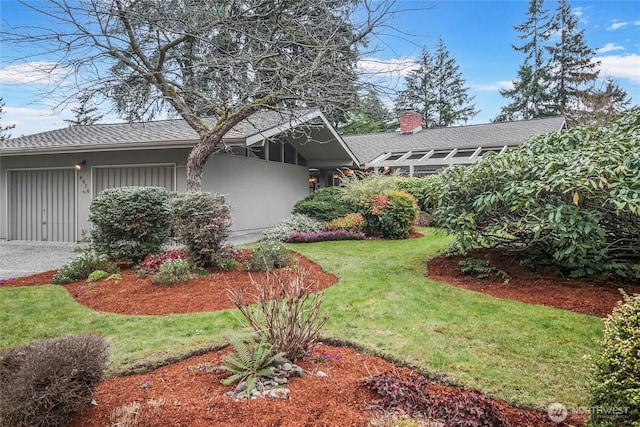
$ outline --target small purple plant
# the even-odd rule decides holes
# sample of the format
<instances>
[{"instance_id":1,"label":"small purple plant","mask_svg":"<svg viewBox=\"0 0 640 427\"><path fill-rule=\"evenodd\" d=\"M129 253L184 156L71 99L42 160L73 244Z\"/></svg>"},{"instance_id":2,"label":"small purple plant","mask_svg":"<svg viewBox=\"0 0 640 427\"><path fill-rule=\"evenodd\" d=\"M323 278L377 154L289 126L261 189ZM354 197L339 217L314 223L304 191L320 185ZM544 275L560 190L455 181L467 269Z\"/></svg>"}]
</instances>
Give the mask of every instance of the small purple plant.
<instances>
[{"instance_id":1,"label":"small purple plant","mask_svg":"<svg viewBox=\"0 0 640 427\"><path fill-rule=\"evenodd\" d=\"M299 232L292 233L287 239L287 243L306 243L324 241L353 240L363 240L367 238L363 232L355 232L343 230L336 230L334 231L312 232L305 233Z\"/></svg>"},{"instance_id":2,"label":"small purple plant","mask_svg":"<svg viewBox=\"0 0 640 427\"><path fill-rule=\"evenodd\" d=\"M148 389L149 387L150 389L153 384L153 381L149 380L151 379L146 379L144 383L141 384L140 388L144 390Z\"/></svg>"}]
</instances>

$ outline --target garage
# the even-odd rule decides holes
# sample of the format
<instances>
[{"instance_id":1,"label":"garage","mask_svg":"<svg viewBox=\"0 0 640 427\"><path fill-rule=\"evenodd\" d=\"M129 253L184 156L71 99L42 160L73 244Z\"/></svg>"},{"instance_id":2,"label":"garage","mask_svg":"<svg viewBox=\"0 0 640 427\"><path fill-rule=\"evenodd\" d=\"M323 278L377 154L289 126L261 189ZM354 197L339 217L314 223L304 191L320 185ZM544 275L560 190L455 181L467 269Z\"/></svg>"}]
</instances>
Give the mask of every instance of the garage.
<instances>
[{"instance_id":1,"label":"garage","mask_svg":"<svg viewBox=\"0 0 640 427\"><path fill-rule=\"evenodd\" d=\"M150 165L105 166L97 166L92 168L93 196L94 197L104 190L110 188L116 188L126 186L142 186L163 187L171 191L175 191L175 164L156 164Z\"/></svg>"},{"instance_id":2,"label":"garage","mask_svg":"<svg viewBox=\"0 0 640 427\"><path fill-rule=\"evenodd\" d=\"M8 170L8 227L10 240L76 242L76 198L75 183L76 171L72 168L62 168L58 169L20 170Z\"/></svg>"}]
</instances>

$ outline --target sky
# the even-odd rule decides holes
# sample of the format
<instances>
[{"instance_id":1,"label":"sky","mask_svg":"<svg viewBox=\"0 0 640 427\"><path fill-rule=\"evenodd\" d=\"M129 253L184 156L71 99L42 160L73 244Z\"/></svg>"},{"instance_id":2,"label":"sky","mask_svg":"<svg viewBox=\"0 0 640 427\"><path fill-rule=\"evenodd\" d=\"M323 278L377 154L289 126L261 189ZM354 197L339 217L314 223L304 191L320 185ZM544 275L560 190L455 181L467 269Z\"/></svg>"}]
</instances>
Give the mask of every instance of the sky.
<instances>
[{"instance_id":1,"label":"sky","mask_svg":"<svg viewBox=\"0 0 640 427\"><path fill-rule=\"evenodd\" d=\"M514 51L512 44L522 44L514 27L525 21L529 2L525 0L445 0L441 1L399 0L397 6L401 11L388 22L387 27L373 41L374 52L365 53L359 66L366 70L375 71L379 79L394 89L402 89L405 76L424 48L435 49L438 39L442 40L457 64L479 113L468 124L486 123L492 120L509 100L499 95L499 88L509 88L524 58L522 53ZM572 9L579 19L579 29L584 29L586 44L596 52L595 59L600 61L601 77L611 77L632 97L632 105L640 105L640 0L569 0ZM73 119L72 104L62 111L53 112L54 100L42 95L42 90L57 83L56 76L44 77L34 73L14 60L26 58L30 52L15 52L0 44L0 95L5 103L2 126L17 125L10 133L14 137L41 132L67 126L63 119ZM4 29L8 25L26 25L42 22L42 18L27 10L15 0L0 0L0 22ZM544 6L553 14L557 6L557 0L545 0ZM102 122L119 121L116 116L106 116Z\"/></svg>"}]
</instances>

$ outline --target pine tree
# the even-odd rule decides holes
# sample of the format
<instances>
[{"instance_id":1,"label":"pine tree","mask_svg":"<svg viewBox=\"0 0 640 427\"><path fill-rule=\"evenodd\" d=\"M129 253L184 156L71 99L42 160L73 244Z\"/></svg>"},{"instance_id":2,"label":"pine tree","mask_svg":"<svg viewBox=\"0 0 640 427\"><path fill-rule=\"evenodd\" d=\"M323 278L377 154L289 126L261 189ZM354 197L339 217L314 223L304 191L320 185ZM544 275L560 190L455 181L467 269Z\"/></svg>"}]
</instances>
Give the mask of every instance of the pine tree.
<instances>
[{"instance_id":1,"label":"pine tree","mask_svg":"<svg viewBox=\"0 0 640 427\"><path fill-rule=\"evenodd\" d=\"M90 125L95 123L102 119L103 115L97 114L98 110L96 106L89 106L90 97L83 94L78 97L79 105L71 110L75 114L75 118L73 120L69 119L64 119L65 122L69 123L69 126L80 125Z\"/></svg>"},{"instance_id":2,"label":"pine tree","mask_svg":"<svg viewBox=\"0 0 640 427\"><path fill-rule=\"evenodd\" d=\"M604 81L599 87L594 83L592 87L582 93L580 100L580 108L573 112L567 118L571 126L578 125L603 126L608 124L614 117L628 109L631 104L631 99L628 95L614 80L609 78Z\"/></svg>"},{"instance_id":3,"label":"pine tree","mask_svg":"<svg viewBox=\"0 0 640 427\"><path fill-rule=\"evenodd\" d=\"M4 141L10 138L12 136L7 132L12 129L17 125L13 124L12 125L4 126L0 125L0 141ZM5 103L3 98L0 98L0 120L5 111L4 110Z\"/></svg>"},{"instance_id":4,"label":"pine tree","mask_svg":"<svg viewBox=\"0 0 640 427\"><path fill-rule=\"evenodd\" d=\"M383 104L378 94L373 90L359 96L358 107L346 113L347 123L339 127L340 134L349 135L383 132L390 129L393 125L393 120L390 112L387 107Z\"/></svg>"},{"instance_id":5,"label":"pine tree","mask_svg":"<svg viewBox=\"0 0 640 427\"><path fill-rule=\"evenodd\" d=\"M473 97L469 96L467 87L455 59L451 56L443 41L440 38L434 56L425 48L422 53L420 60L420 67L405 78L406 88L400 92L396 102L398 110L414 110L422 114L424 126L428 128L445 127L465 122L474 117L478 112L475 108L475 104L471 104Z\"/></svg>"},{"instance_id":6,"label":"pine tree","mask_svg":"<svg viewBox=\"0 0 640 427\"><path fill-rule=\"evenodd\" d=\"M496 121L528 119L553 115L553 110L550 105L551 99L550 90L549 62L545 54L545 43L550 37L550 24L548 9L543 8L544 0L530 0L526 21L520 25L514 26L524 44L520 46L512 45L513 49L525 54L525 58L518 71L519 80L513 81L514 88L500 91L503 97L513 99L513 102L501 109Z\"/></svg>"},{"instance_id":7,"label":"pine tree","mask_svg":"<svg viewBox=\"0 0 640 427\"><path fill-rule=\"evenodd\" d=\"M556 113L568 116L575 115L577 110L580 106L580 100L598 77L597 67L600 63L592 61L596 52L588 47L584 38L584 30L578 31L578 21L567 0L560 0L557 12L551 22L551 31L559 36L558 41L552 46L546 47L551 57L550 68L552 72L552 99L553 109Z\"/></svg>"}]
</instances>

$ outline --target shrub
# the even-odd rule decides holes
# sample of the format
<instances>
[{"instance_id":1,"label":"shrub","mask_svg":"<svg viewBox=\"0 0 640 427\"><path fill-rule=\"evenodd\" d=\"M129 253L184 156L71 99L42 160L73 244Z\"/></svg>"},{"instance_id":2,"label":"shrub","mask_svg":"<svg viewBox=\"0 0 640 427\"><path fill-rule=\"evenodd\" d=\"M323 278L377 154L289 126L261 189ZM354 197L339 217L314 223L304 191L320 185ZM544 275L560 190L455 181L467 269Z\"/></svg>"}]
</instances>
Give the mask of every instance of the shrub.
<instances>
[{"instance_id":1,"label":"shrub","mask_svg":"<svg viewBox=\"0 0 640 427\"><path fill-rule=\"evenodd\" d=\"M74 281L87 279L92 272L98 270L103 270L109 273L118 273L118 268L116 264L101 257L91 251L86 251L72 259L61 267L56 273L53 278L53 283L58 284L64 284L74 282Z\"/></svg>"},{"instance_id":2,"label":"shrub","mask_svg":"<svg viewBox=\"0 0 640 427\"><path fill-rule=\"evenodd\" d=\"M478 279L488 278L493 275L503 280L503 284L508 284L510 280L508 273L491 265L489 261L475 258L467 258L459 262L460 271L465 274L476 274Z\"/></svg>"},{"instance_id":3,"label":"shrub","mask_svg":"<svg viewBox=\"0 0 640 427\"><path fill-rule=\"evenodd\" d=\"M370 232L385 238L400 239L407 238L413 229L414 223L418 214L418 208L414 197L407 193L398 191L391 191L386 195L377 195L371 199L365 209L365 215Z\"/></svg>"},{"instance_id":4,"label":"shrub","mask_svg":"<svg viewBox=\"0 0 640 427\"><path fill-rule=\"evenodd\" d=\"M501 246L515 248L536 264L556 266L564 273L575 277L605 273L625 277L640 277L634 266L640 263L640 188L637 184L640 173L640 107L620 116L608 127L578 127L537 137L501 155L486 155L468 167L453 167L443 169L427 199L437 225L456 237L456 243L463 252L479 245L490 247Z\"/></svg>"},{"instance_id":5,"label":"shrub","mask_svg":"<svg viewBox=\"0 0 640 427\"><path fill-rule=\"evenodd\" d=\"M356 172L349 176L342 176L341 180L341 184L343 188L342 198L348 205L352 207L352 211L361 211L368 206L372 198L378 195L386 195L387 193L396 189L396 183L399 175L394 174L390 175L386 175L378 173L370 173Z\"/></svg>"},{"instance_id":6,"label":"shrub","mask_svg":"<svg viewBox=\"0 0 640 427\"><path fill-rule=\"evenodd\" d=\"M434 174L423 177L397 177L395 184L395 189L410 194L416 198L418 205L421 210L425 210L424 202L431 193L432 189L437 184L438 176Z\"/></svg>"},{"instance_id":7,"label":"shrub","mask_svg":"<svg viewBox=\"0 0 640 427\"><path fill-rule=\"evenodd\" d=\"M281 268L286 266L290 263L292 259L287 248L283 243L276 241L265 241L257 244L251 255L250 264L250 268L253 270L270 270L276 268Z\"/></svg>"},{"instance_id":8,"label":"shrub","mask_svg":"<svg viewBox=\"0 0 640 427\"><path fill-rule=\"evenodd\" d=\"M169 239L171 232L171 212L168 204L168 200L171 193L166 189L157 187L123 187L103 190L91 203L90 208L89 219L93 224L91 232L91 245L98 254L112 260L135 263L143 259L149 254L159 252L162 245Z\"/></svg>"},{"instance_id":9,"label":"shrub","mask_svg":"<svg viewBox=\"0 0 640 427\"><path fill-rule=\"evenodd\" d=\"M318 337L318 333L329 317L320 313L323 297L321 293L310 294L310 287L307 281L307 272L300 267L296 267L292 270L280 272L276 274L268 274L264 283L258 283L252 279L252 283L257 292L258 298L257 305L253 300L253 294L248 302L242 294L235 290L230 290L231 300L240 311L248 324L255 332L261 340L271 344L274 350L285 354L286 358L293 361L303 357L310 352Z\"/></svg>"},{"instance_id":10,"label":"shrub","mask_svg":"<svg viewBox=\"0 0 640 427\"><path fill-rule=\"evenodd\" d=\"M0 353L0 421L3 426L27 427L38 426L64 426L78 410L91 404L93 391L102 378L108 357L108 345L101 336L89 334L85 334L35 342Z\"/></svg>"},{"instance_id":11,"label":"shrub","mask_svg":"<svg viewBox=\"0 0 640 427\"><path fill-rule=\"evenodd\" d=\"M404 378L395 372L385 372L364 381L364 385L383 397L371 403L370 408L387 412L398 412L410 415L423 415L428 419L443 425L451 426L488 427L496 427L507 426L508 423L501 414L497 405L478 391L459 388L434 396L428 395L427 388L430 384L423 376L411 375Z\"/></svg>"},{"instance_id":12,"label":"shrub","mask_svg":"<svg viewBox=\"0 0 640 427\"><path fill-rule=\"evenodd\" d=\"M191 279L191 267L188 261L183 259L169 259L162 263L157 273L152 276L152 282L156 284L170 284L182 282Z\"/></svg>"},{"instance_id":13,"label":"shrub","mask_svg":"<svg viewBox=\"0 0 640 427\"><path fill-rule=\"evenodd\" d=\"M596 370L591 389L591 396L590 407L608 409L600 413L596 411L591 414L588 425L600 427L627 426L638 426L640 418L640 294L632 297L624 294L624 303L619 302L605 321L604 334L602 339L603 353L596 360Z\"/></svg>"},{"instance_id":14,"label":"shrub","mask_svg":"<svg viewBox=\"0 0 640 427\"><path fill-rule=\"evenodd\" d=\"M111 275L107 272L103 270L94 270L87 278L87 282L94 282L99 281L105 279Z\"/></svg>"},{"instance_id":15,"label":"shrub","mask_svg":"<svg viewBox=\"0 0 640 427\"><path fill-rule=\"evenodd\" d=\"M310 194L304 199L297 202L294 206L292 213L305 215L322 222L327 222L354 211L348 204L342 200L342 188L338 187L325 187L317 190Z\"/></svg>"},{"instance_id":16,"label":"shrub","mask_svg":"<svg viewBox=\"0 0 640 427\"><path fill-rule=\"evenodd\" d=\"M161 266L165 261L179 259L186 259L189 255L189 250L184 248L182 249L176 249L163 252L159 254L155 254L149 255L137 265L137 271L140 276L152 275L158 272Z\"/></svg>"},{"instance_id":17,"label":"shrub","mask_svg":"<svg viewBox=\"0 0 640 427\"><path fill-rule=\"evenodd\" d=\"M344 216L340 217L333 220L325 224L325 228L330 231L337 230L343 230L355 232L361 232L365 231L366 227L366 221L362 214L358 213L351 213Z\"/></svg>"},{"instance_id":18,"label":"shrub","mask_svg":"<svg viewBox=\"0 0 640 427\"><path fill-rule=\"evenodd\" d=\"M289 217L281 220L278 226L263 232L262 239L268 241L285 241L292 234L296 232L320 232L325 230L324 223L306 215L298 214L294 214Z\"/></svg>"},{"instance_id":19,"label":"shrub","mask_svg":"<svg viewBox=\"0 0 640 427\"><path fill-rule=\"evenodd\" d=\"M213 257L223 252L225 248L225 242L229 235L229 229L232 223L230 206L225 201L224 196L205 193L189 193L179 195L171 200L174 216L174 228L178 242L183 244L190 250L190 256L196 265L200 267L205 267L213 265Z\"/></svg>"},{"instance_id":20,"label":"shrub","mask_svg":"<svg viewBox=\"0 0 640 427\"><path fill-rule=\"evenodd\" d=\"M335 231L328 231L316 233L293 233L287 240L288 243L307 243L325 241L354 240L363 240L367 238L363 232L355 232L343 230L337 230Z\"/></svg>"}]
</instances>

